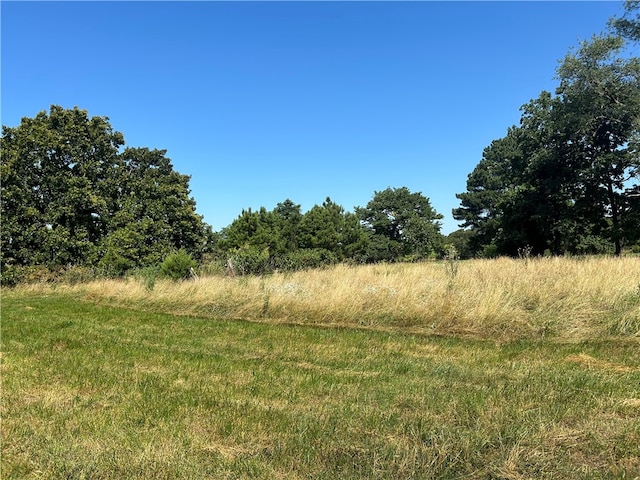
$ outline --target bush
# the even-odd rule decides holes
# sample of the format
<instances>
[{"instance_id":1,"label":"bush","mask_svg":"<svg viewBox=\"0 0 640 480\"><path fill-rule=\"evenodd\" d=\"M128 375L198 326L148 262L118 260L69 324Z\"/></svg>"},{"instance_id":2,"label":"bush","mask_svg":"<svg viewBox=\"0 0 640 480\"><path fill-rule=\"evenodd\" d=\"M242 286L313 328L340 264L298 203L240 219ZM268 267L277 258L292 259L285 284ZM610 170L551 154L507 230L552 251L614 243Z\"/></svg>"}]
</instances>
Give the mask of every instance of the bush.
<instances>
[{"instance_id":1,"label":"bush","mask_svg":"<svg viewBox=\"0 0 640 480\"><path fill-rule=\"evenodd\" d=\"M3 265L0 284L4 287L12 287L21 284L36 284L40 283L57 284L67 284L72 285L93 280L99 276L93 268L79 265L70 265L66 267L49 268L43 265L15 266L17 265Z\"/></svg>"},{"instance_id":2,"label":"bush","mask_svg":"<svg viewBox=\"0 0 640 480\"><path fill-rule=\"evenodd\" d=\"M331 251L324 249L301 249L289 253L283 256L278 260L277 264L279 268L285 271L291 271L309 269L321 267L336 264L338 261L338 257Z\"/></svg>"},{"instance_id":3,"label":"bush","mask_svg":"<svg viewBox=\"0 0 640 480\"><path fill-rule=\"evenodd\" d=\"M1 268L0 279L0 284L4 287L12 287L24 281L27 274L27 268L13 265L2 264Z\"/></svg>"},{"instance_id":4,"label":"bush","mask_svg":"<svg viewBox=\"0 0 640 480\"><path fill-rule=\"evenodd\" d=\"M160 266L160 271L163 276L170 278L174 280L179 280L189 278L191 274L191 269L196 266L196 262L186 250L182 249L167 256Z\"/></svg>"},{"instance_id":5,"label":"bush","mask_svg":"<svg viewBox=\"0 0 640 480\"><path fill-rule=\"evenodd\" d=\"M106 277L121 276L134 267L133 262L119 254L115 249L109 249L98 263L98 266Z\"/></svg>"},{"instance_id":6,"label":"bush","mask_svg":"<svg viewBox=\"0 0 640 480\"><path fill-rule=\"evenodd\" d=\"M58 272L59 281L64 284L73 285L91 281L96 279L98 276L95 270L91 267L79 265L75 265L73 266L69 266L63 269Z\"/></svg>"},{"instance_id":7,"label":"bush","mask_svg":"<svg viewBox=\"0 0 640 480\"><path fill-rule=\"evenodd\" d=\"M150 291L154 289L157 276L160 272L160 266L158 265L152 266L144 267L133 270L133 277L140 283L148 290Z\"/></svg>"},{"instance_id":8,"label":"bush","mask_svg":"<svg viewBox=\"0 0 640 480\"><path fill-rule=\"evenodd\" d=\"M231 253L227 261L227 266L230 274L235 275L259 274L272 273L273 267L268 248L262 248L255 246L246 246L237 249Z\"/></svg>"},{"instance_id":9,"label":"bush","mask_svg":"<svg viewBox=\"0 0 640 480\"><path fill-rule=\"evenodd\" d=\"M494 258L498 257L499 251L498 252L498 247L494 244L490 244L483 247L481 257L484 258Z\"/></svg>"},{"instance_id":10,"label":"bush","mask_svg":"<svg viewBox=\"0 0 640 480\"><path fill-rule=\"evenodd\" d=\"M594 235L580 235L577 239L577 244L575 248L575 253L579 255L604 254L613 254L613 244L602 238Z\"/></svg>"}]
</instances>

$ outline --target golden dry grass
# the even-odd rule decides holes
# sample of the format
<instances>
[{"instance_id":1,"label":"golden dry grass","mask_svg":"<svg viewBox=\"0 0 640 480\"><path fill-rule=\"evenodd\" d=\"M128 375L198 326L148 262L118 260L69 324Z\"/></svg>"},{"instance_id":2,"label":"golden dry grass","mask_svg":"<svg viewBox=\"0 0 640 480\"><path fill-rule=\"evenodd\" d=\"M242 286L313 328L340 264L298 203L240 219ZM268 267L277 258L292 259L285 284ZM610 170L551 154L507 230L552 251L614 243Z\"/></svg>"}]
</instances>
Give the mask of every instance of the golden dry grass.
<instances>
[{"instance_id":1,"label":"golden dry grass","mask_svg":"<svg viewBox=\"0 0 640 480\"><path fill-rule=\"evenodd\" d=\"M73 286L55 287L94 302L176 314L223 318L241 318L246 320L381 329L401 329L414 332L509 341L514 339L551 337L566 340L580 340L613 336L640 337L640 259L635 257L595 257L591 258L558 258L471 260L451 264L440 262L355 266L339 265L332 268L292 273L278 273L263 277L230 277L214 276L178 283L159 279L151 289L136 280L102 280ZM53 287L31 286L26 288L44 291Z\"/></svg>"}]
</instances>

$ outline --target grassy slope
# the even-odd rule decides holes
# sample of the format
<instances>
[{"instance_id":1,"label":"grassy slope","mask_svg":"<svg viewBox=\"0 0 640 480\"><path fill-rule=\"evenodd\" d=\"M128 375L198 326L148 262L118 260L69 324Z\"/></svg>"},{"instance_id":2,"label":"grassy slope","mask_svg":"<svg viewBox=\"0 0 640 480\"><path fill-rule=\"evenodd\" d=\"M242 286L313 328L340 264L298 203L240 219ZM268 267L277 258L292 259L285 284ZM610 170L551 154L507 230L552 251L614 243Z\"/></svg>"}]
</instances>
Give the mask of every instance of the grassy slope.
<instances>
[{"instance_id":1,"label":"grassy slope","mask_svg":"<svg viewBox=\"0 0 640 480\"><path fill-rule=\"evenodd\" d=\"M139 479L181 478L344 478L633 478L640 475L640 349L635 339L583 342L525 341L506 343L435 337L408 333L251 323L166 315L76 301L78 293L54 292L32 294L17 291L2 293L2 478L116 478Z\"/></svg>"}]
</instances>

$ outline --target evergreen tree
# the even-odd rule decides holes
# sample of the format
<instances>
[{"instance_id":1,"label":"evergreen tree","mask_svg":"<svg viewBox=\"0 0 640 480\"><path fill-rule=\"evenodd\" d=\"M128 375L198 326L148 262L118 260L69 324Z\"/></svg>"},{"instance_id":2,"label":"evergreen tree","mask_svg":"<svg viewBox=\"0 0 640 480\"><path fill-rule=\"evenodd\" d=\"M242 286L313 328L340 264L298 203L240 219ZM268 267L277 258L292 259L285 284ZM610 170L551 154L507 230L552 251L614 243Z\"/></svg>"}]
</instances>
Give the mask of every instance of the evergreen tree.
<instances>
[{"instance_id":1,"label":"evergreen tree","mask_svg":"<svg viewBox=\"0 0 640 480\"><path fill-rule=\"evenodd\" d=\"M463 222L461 226L473 230L470 246L478 253L486 248L514 256L520 248L531 247L536 254L544 251L586 253L611 250L619 256L625 241L633 241L637 236L632 219L638 217L637 206L627 192L637 190L640 171L640 60L624 52L624 38L614 35L595 36L567 55L557 70L559 83L555 96L545 92L524 107L520 125L509 129L506 137L495 141L484 151L483 158L468 178L467 191L457 195L462 205L453 211L454 218ZM631 37L633 24L627 20L625 32ZM628 2L627 14L631 13L638 2Z\"/></svg>"}]
</instances>

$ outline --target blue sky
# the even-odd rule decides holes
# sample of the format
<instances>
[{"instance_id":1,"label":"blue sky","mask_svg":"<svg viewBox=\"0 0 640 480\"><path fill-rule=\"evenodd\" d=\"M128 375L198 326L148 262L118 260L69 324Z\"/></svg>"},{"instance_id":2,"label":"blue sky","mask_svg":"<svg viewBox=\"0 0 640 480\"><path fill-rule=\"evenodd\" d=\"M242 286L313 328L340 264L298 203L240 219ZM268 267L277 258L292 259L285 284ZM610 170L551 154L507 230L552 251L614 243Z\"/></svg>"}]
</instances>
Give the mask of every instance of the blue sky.
<instances>
[{"instance_id":1,"label":"blue sky","mask_svg":"<svg viewBox=\"0 0 640 480\"><path fill-rule=\"evenodd\" d=\"M465 191L466 179L491 141L504 136L508 127L520 121L519 107L544 90L555 90L555 68L570 48L604 30L609 17L622 14L622 2L15 2L1 1L1 124L16 127L22 117L32 117L52 104L86 109L90 115L106 116L130 146L165 149L176 170L191 176L190 186L200 214L217 231L231 223L244 208L272 207L289 197L305 211L329 197L350 211L369 202L375 191L404 186L424 194L443 218L443 233L457 229L450 210L460 205L454 194Z\"/></svg>"}]
</instances>

